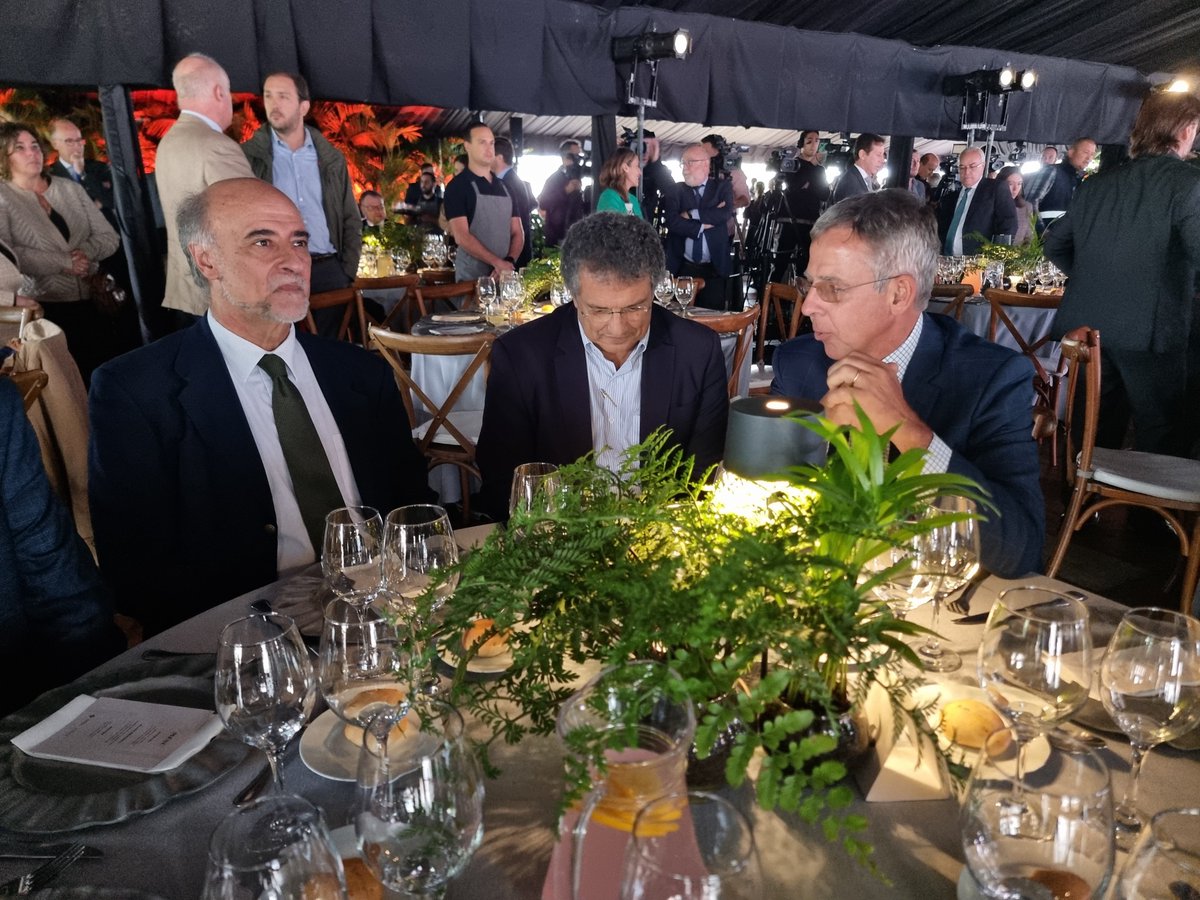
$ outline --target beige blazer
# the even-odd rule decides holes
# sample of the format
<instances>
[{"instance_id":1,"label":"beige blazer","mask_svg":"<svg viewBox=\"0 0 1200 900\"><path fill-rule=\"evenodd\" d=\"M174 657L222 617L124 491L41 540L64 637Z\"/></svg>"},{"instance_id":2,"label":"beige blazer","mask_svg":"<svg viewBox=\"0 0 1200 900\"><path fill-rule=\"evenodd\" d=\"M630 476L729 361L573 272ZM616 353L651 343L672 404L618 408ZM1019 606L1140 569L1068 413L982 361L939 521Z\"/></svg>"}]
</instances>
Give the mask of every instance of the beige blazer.
<instances>
[{"instance_id":1,"label":"beige blazer","mask_svg":"<svg viewBox=\"0 0 1200 900\"><path fill-rule=\"evenodd\" d=\"M14 306L16 302L16 295L21 292L23 277L18 267L4 254L0 252L0 306ZM1 241L11 254L16 255L15 251L6 243Z\"/></svg>"},{"instance_id":2,"label":"beige blazer","mask_svg":"<svg viewBox=\"0 0 1200 900\"><path fill-rule=\"evenodd\" d=\"M157 149L155 177L168 234L166 290L163 306L201 316L208 308L207 290L196 284L192 277L183 248L180 244L175 220L178 209L183 200L216 182L236 177L253 177L248 161L237 143L222 133L218 133L202 120L185 112L163 138Z\"/></svg>"},{"instance_id":3,"label":"beige blazer","mask_svg":"<svg viewBox=\"0 0 1200 900\"><path fill-rule=\"evenodd\" d=\"M118 236L81 186L67 178L52 177L44 196L66 222L71 235L66 240L43 210L34 192L21 189L8 182L0 182L0 239L15 251L20 261L21 272L30 279L29 289L40 303L69 302L87 299L90 295L86 280L62 271L71 266L71 250L80 250L92 261L97 262L113 254L119 246Z\"/></svg>"}]
</instances>

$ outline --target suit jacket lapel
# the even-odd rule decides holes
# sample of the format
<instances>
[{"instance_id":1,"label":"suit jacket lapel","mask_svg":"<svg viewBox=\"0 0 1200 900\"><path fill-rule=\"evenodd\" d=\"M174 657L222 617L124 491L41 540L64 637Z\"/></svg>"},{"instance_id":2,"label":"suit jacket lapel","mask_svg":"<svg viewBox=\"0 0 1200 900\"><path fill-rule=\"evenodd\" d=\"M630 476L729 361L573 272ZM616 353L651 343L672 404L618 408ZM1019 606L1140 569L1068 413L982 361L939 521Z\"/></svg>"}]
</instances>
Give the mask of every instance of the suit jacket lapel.
<instances>
[{"instance_id":1,"label":"suit jacket lapel","mask_svg":"<svg viewBox=\"0 0 1200 900\"><path fill-rule=\"evenodd\" d=\"M370 394L372 387L363 381L364 370L360 368L347 369L330 356L325 340L298 332L297 337L313 369L314 374L337 424L353 472L360 497L375 496L374 485L382 474L374 471L378 455L371 453L372 439L370 428L371 401Z\"/></svg>"},{"instance_id":2,"label":"suit jacket lapel","mask_svg":"<svg viewBox=\"0 0 1200 900\"><path fill-rule=\"evenodd\" d=\"M590 397L584 346L579 331L577 313L572 303L569 314L563 316L555 349L554 365L556 380L554 388L560 393L557 407L561 412L561 422L556 425L562 458L575 458L591 450L593 446Z\"/></svg>"},{"instance_id":3,"label":"suit jacket lapel","mask_svg":"<svg viewBox=\"0 0 1200 900\"><path fill-rule=\"evenodd\" d=\"M944 349L944 341L942 333L931 320L926 312L921 337L904 376L903 391L906 400L922 421L930 422L942 392L929 386L939 384L942 376L942 360Z\"/></svg>"},{"instance_id":4,"label":"suit jacket lapel","mask_svg":"<svg viewBox=\"0 0 1200 900\"><path fill-rule=\"evenodd\" d=\"M672 388L674 381L675 347L670 341L667 325L663 318L672 314L655 305L652 310L652 317L649 338L642 362L640 439L644 441L658 424L672 424L669 419Z\"/></svg>"}]
</instances>

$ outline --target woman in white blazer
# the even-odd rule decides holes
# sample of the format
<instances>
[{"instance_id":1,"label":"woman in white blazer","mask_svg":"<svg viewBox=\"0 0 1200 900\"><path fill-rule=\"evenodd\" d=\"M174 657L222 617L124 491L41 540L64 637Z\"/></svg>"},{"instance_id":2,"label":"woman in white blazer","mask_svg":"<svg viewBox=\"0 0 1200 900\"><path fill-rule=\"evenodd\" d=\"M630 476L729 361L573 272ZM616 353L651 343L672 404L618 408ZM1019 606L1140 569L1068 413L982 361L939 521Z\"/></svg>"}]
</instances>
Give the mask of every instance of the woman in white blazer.
<instances>
[{"instance_id":1,"label":"woman in white blazer","mask_svg":"<svg viewBox=\"0 0 1200 900\"><path fill-rule=\"evenodd\" d=\"M115 252L119 244L118 236L81 186L68 178L46 177L43 171L44 159L40 141L32 128L20 123L0 123L0 239L16 254L21 272L28 278L29 291L44 308L46 317L62 327L86 381L93 367L103 361L105 346L110 343L111 326L91 304L88 277L97 271L99 262Z\"/></svg>"}]
</instances>

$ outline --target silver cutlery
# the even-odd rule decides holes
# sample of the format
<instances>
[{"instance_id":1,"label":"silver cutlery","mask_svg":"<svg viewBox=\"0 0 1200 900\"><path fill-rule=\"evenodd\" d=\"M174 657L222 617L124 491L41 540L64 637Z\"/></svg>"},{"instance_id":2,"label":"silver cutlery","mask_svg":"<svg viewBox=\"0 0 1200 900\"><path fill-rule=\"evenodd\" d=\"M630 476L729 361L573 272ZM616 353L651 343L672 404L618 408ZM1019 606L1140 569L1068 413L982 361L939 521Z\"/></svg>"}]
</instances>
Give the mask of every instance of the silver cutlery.
<instances>
[{"instance_id":1,"label":"silver cutlery","mask_svg":"<svg viewBox=\"0 0 1200 900\"><path fill-rule=\"evenodd\" d=\"M53 843L44 844L14 845L0 848L0 859L52 859L72 847L72 843ZM97 859L103 857L103 851L96 847L85 845L81 858L86 859Z\"/></svg>"},{"instance_id":2,"label":"silver cutlery","mask_svg":"<svg viewBox=\"0 0 1200 900\"><path fill-rule=\"evenodd\" d=\"M62 853L33 871L0 885L0 896L22 896L46 886L84 854L85 844L75 843Z\"/></svg>"},{"instance_id":3,"label":"silver cutlery","mask_svg":"<svg viewBox=\"0 0 1200 900\"><path fill-rule=\"evenodd\" d=\"M271 781L271 771L269 765L264 765L256 775L233 799L233 805L240 807L251 802L260 796Z\"/></svg>"},{"instance_id":4,"label":"silver cutlery","mask_svg":"<svg viewBox=\"0 0 1200 900\"><path fill-rule=\"evenodd\" d=\"M981 585L991 574L981 568L960 594L958 598L948 604L947 609L951 612L964 615L968 613L971 598Z\"/></svg>"}]
</instances>

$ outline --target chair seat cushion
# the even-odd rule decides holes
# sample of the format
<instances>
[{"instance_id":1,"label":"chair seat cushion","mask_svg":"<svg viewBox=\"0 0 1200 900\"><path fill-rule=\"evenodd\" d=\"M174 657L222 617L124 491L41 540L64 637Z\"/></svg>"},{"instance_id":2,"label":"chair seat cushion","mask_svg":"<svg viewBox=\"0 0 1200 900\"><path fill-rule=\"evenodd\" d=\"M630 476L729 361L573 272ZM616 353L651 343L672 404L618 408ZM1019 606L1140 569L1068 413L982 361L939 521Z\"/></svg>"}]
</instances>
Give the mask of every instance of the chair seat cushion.
<instances>
[{"instance_id":1,"label":"chair seat cushion","mask_svg":"<svg viewBox=\"0 0 1200 900\"><path fill-rule=\"evenodd\" d=\"M477 445L482 425L483 410L453 410L448 417L449 421L473 443ZM451 444L457 443L452 435L442 426L435 438L435 442ZM424 438L432 422L430 419L412 430L414 439L419 440Z\"/></svg>"},{"instance_id":2,"label":"chair seat cushion","mask_svg":"<svg viewBox=\"0 0 1200 900\"><path fill-rule=\"evenodd\" d=\"M1093 455L1093 481L1167 500L1189 503L1200 503L1200 461L1191 459L1136 451L1095 448Z\"/></svg>"}]
</instances>

